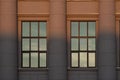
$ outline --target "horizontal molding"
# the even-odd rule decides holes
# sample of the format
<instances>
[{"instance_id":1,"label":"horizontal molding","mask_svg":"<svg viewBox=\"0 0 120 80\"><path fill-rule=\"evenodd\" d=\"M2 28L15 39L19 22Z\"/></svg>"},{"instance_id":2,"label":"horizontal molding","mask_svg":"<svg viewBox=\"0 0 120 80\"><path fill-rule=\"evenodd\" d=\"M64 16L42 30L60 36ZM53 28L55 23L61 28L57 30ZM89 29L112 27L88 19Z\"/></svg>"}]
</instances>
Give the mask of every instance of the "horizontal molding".
<instances>
[{"instance_id":1,"label":"horizontal molding","mask_svg":"<svg viewBox=\"0 0 120 80\"><path fill-rule=\"evenodd\" d=\"M49 14L31 14L27 13L29 14L25 13L27 14L18 14L18 21L25 20L48 20L49 18Z\"/></svg>"},{"instance_id":2,"label":"horizontal molding","mask_svg":"<svg viewBox=\"0 0 120 80\"><path fill-rule=\"evenodd\" d=\"M67 0L67 2L88 2L97 1L99 0Z\"/></svg>"},{"instance_id":3,"label":"horizontal molding","mask_svg":"<svg viewBox=\"0 0 120 80\"><path fill-rule=\"evenodd\" d=\"M83 14L67 14L66 16L67 20L76 19L77 20L82 19L80 20L84 19L82 20L89 19L95 19L95 20L99 18L99 13L91 13L85 14L87 13ZM34 14L30 13L32 14L28 13L24 13L26 14L19 13L18 16L18 18L22 18L20 19L25 18L49 18L49 14L39 14L41 13L37 14L32 13ZM120 20L120 13L115 13L115 16L117 20Z\"/></svg>"},{"instance_id":4,"label":"horizontal molding","mask_svg":"<svg viewBox=\"0 0 120 80\"><path fill-rule=\"evenodd\" d=\"M48 0L17 0L20 1L33 1L31 2L40 1L50 1Z\"/></svg>"},{"instance_id":5,"label":"horizontal molding","mask_svg":"<svg viewBox=\"0 0 120 80\"><path fill-rule=\"evenodd\" d=\"M29 14L25 13L27 14L18 14L18 17L49 17L49 14L31 14L27 13Z\"/></svg>"},{"instance_id":6,"label":"horizontal molding","mask_svg":"<svg viewBox=\"0 0 120 80\"><path fill-rule=\"evenodd\" d=\"M67 20L97 20L99 16L99 13L89 13L87 14L67 14L66 16ZM42 18L47 18L48 19L50 15L48 14L30 14L28 13L24 14L20 14L19 12L18 17L19 19L28 18L35 18L33 19Z\"/></svg>"},{"instance_id":7,"label":"horizontal molding","mask_svg":"<svg viewBox=\"0 0 120 80\"><path fill-rule=\"evenodd\" d=\"M89 13L87 14L67 14L67 18L75 17L79 17L77 18L82 17L98 17L99 13L92 13L94 14ZM34 14L30 13L32 14L28 13L24 14L20 13L19 12L18 17L49 17L49 14Z\"/></svg>"},{"instance_id":8,"label":"horizontal molding","mask_svg":"<svg viewBox=\"0 0 120 80\"><path fill-rule=\"evenodd\" d=\"M97 0L65 0L68 2L88 2L95 1L99 1ZM34 1L32 2L37 1L51 1L49 0L17 0L20 1Z\"/></svg>"},{"instance_id":9,"label":"horizontal molding","mask_svg":"<svg viewBox=\"0 0 120 80\"><path fill-rule=\"evenodd\" d=\"M67 19L71 19L69 20L74 19L84 19L82 20L87 19L96 19L94 20L98 19L99 15L99 13L91 13L93 14L90 13L88 14L69 14L67 15Z\"/></svg>"}]
</instances>

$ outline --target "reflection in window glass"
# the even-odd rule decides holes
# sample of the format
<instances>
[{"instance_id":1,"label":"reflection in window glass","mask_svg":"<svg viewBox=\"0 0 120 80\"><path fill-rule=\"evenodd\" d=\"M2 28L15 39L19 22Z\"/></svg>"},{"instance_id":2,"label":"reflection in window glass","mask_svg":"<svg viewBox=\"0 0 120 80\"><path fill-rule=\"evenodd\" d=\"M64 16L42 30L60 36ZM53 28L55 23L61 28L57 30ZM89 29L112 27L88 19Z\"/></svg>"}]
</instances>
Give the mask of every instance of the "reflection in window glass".
<instances>
[{"instance_id":1,"label":"reflection in window glass","mask_svg":"<svg viewBox=\"0 0 120 80\"><path fill-rule=\"evenodd\" d=\"M71 31L71 35L74 36L78 36L78 22L72 22Z\"/></svg>"},{"instance_id":2,"label":"reflection in window glass","mask_svg":"<svg viewBox=\"0 0 120 80\"><path fill-rule=\"evenodd\" d=\"M38 50L38 39L31 39L31 50Z\"/></svg>"},{"instance_id":3,"label":"reflection in window glass","mask_svg":"<svg viewBox=\"0 0 120 80\"><path fill-rule=\"evenodd\" d=\"M46 36L46 22L40 22L40 29L39 27L40 31L39 29L40 33L39 31L41 37L42 36Z\"/></svg>"},{"instance_id":4,"label":"reflection in window glass","mask_svg":"<svg viewBox=\"0 0 120 80\"><path fill-rule=\"evenodd\" d=\"M95 67L95 62L96 46L96 22L94 21L79 21L81 22L75 21L77 22L73 21L75 22L71 22L71 29L70 27L71 31L70 29L71 33L70 31L71 36L70 37L71 43L70 47L71 45L70 53L71 51L71 58L72 56L71 61L71 67L77 66L78 68L81 67L87 67L87 68L91 67ZM93 53L95 54L90 54Z\"/></svg>"},{"instance_id":5,"label":"reflection in window glass","mask_svg":"<svg viewBox=\"0 0 120 80\"><path fill-rule=\"evenodd\" d=\"M87 22L80 22L80 36L87 36Z\"/></svg>"},{"instance_id":6,"label":"reflection in window glass","mask_svg":"<svg viewBox=\"0 0 120 80\"><path fill-rule=\"evenodd\" d=\"M46 53L40 53L40 67L46 67Z\"/></svg>"},{"instance_id":7,"label":"reflection in window glass","mask_svg":"<svg viewBox=\"0 0 120 80\"><path fill-rule=\"evenodd\" d=\"M87 67L87 53L85 52L80 52L80 67Z\"/></svg>"},{"instance_id":8,"label":"reflection in window glass","mask_svg":"<svg viewBox=\"0 0 120 80\"><path fill-rule=\"evenodd\" d=\"M31 36L38 36L38 23L36 22L31 22Z\"/></svg>"},{"instance_id":9,"label":"reflection in window glass","mask_svg":"<svg viewBox=\"0 0 120 80\"><path fill-rule=\"evenodd\" d=\"M72 57L71 55L72 59L72 67L78 67L78 53L72 53Z\"/></svg>"},{"instance_id":10,"label":"reflection in window glass","mask_svg":"<svg viewBox=\"0 0 120 80\"><path fill-rule=\"evenodd\" d=\"M37 68L46 67L46 62L47 46L47 35L46 22L40 22L36 21L32 22L30 21L28 22L22 22L21 33L22 31L21 35L22 33L21 38L22 44L21 49L22 47L21 56L22 54L21 58L22 56L21 60L22 64L21 63L22 67L32 68L31 67ZM24 53L26 54L23 54Z\"/></svg>"},{"instance_id":11,"label":"reflection in window glass","mask_svg":"<svg viewBox=\"0 0 120 80\"><path fill-rule=\"evenodd\" d=\"M95 50L95 39L93 38L89 38L88 41L88 50Z\"/></svg>"},{"instance_id":12,"label":"reflection in window glass","mask_svg":"<svg viewBox=\"0 0 120 80\"><path fill-rule=\"evenodd\" d=\"M80 41L80 50L87 50L87 39L81 38Z\"/></svg>"},{"instance_id":13,"label":"reflection in window glass","mask_svg":"<svg viewBox=\"0 0 120 80\"><path fill-rule=\"evenodd\" d=\"M22 39L22 50L27 50L28 52L29 48L29 39Z\"/></svg>"},{"instance_id":14,"label":"reflection in window glass","mask_svg":"<svg viewBox=\"0 0 120 80\"><path fill-rule=\"evenodd\" d=\"M23 53L22 56L23 60L22 64L23 62L22 66L25 67L29 67L29 53Z\"/></svg>"},{"instance_id":15,"label":"reflection in window glass","mask_svg":"<svg viewBox=\"0 0 120 80\"><path fill-rule=\"evenodd\" d=\"M95 67L95 53L89 53L89 67Z\"/></svg>"},{"instance_id":16,"label":"reflection in window glass","mask_svg":"<svg viewBox=\"0 0 120 80\"><path fill-rule=\"evenodd\" d=\"M39 46L40 50L47 50L46 44L47 46L46 41L46 39L39 39L39 43L40 47Z\"/></svg>"},{"instance_id":17,"label":"reflection in window glass","mask_svg":"<svg viewBox=\"0 0 120 80\"><path fill-rule=\"evenodd\" d=\"M38 67L38 53L31 53L31 67Z\"/></svg>"},{"instance_id":18,"label":"reflection in window glass","mask_svg":"<svg viewBox=\"0 0 120 80\"><path fill-rule=\"evenodd\" d=\"M71 49L74 50L78 50L78 39L76 38L77 39L73 38L71 40Z\"/></svg>"},{"instance_id":19,"label":"reflection in window glass","mask_svg":"<svg viewBox=\"0 0 120 80\"><path fill-rule=\"evenodd\" d=\"M29 28L30 30L29 25L30 27L29 22L25 22L23 23L22 24L23 28L22 26L22 36L29 36L29 30L30 32Z\"/></svg>"},{"instance_id":20,"label":"reflection in window glass","mask_svg":"<svg viewBox=\"0 0 120 80\"><path fill-rule=\"evenodd\" d=\"M95 36L95 31L96 33L95 26L95 22L88 22L88 36Z\"/></svg>"}]
</instances>

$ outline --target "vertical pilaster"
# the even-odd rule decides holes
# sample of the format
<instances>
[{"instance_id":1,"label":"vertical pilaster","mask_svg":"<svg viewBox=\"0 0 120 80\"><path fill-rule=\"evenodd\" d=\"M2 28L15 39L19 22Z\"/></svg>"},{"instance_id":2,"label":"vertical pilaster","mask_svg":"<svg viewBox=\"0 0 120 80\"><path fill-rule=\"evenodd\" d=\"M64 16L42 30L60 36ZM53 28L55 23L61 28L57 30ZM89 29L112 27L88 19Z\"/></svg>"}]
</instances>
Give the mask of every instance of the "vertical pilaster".
<instances>
[{"instance_id":1,"label":"vertical pilaster","mask_svg":"<svg viewBox=\"0 0 120 80\"><path fill-rule=\"evenodd\" d=\"M99 13L100 11L99 20L99 29L98 42L97 47L98 45L98 80L116 80L116 57L115 59L116 51L116 47L115 32L115 0L99 0Z\"/></svg>"},{"instance_id":2,"label":"vertical pilaster","mask_svg":"<svg viewBox=\"0 0 120 80\"><path fill-rule=\"evenodd\" d=\"M17 0L0 0L0 80L18 80L17 77L17 17L16 17L17 15L16 11L17 5L16 7L17 3Z\"/></svg>"},{"instance_id":3,"label":"vertical pilaster","mask_svg":"<svg viewBox=\"0 0 120 80\"><path fill-rule=\"evenodd\" d=\"M66 0L50 0L50 19L49 30L48 43L49 41L48 48L48 49L49 54L48 52L49 59L48 61L49 65L48 63L49 73L49 80L67 80L67 58L66 54L67 56L66 49L67 51L66 46Z\"/></svg>"}]
</instances>

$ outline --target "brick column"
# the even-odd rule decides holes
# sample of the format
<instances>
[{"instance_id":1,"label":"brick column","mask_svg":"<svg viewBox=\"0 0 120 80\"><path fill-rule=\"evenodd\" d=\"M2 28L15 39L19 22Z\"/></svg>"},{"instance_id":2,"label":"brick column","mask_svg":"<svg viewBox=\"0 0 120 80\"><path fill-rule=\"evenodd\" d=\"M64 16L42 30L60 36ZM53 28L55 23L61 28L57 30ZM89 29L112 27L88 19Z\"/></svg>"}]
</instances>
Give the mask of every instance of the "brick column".
<instances>
[{"instance_id":1,"label":"brick column","mask_svg":"<svg viewBox=\"0 0 120 80\"><path fill-rule=\"evenodd\" d=\"M98 42L97 46L98 44L97 50L98 48L98 80L116 80L116 55L115 57L116 53L116 47L115 32L115 0L99 0L99 10L100 14L99 19L99 29Z\"/></svg>"},{"instance_id":2,"label":"brick column","mask_svg":"<svg viewBox=\"0 0 120 80\"><path fill-rule=\"evenodd\" d=\"M0 80L18 80L17 77L17 19L16 15L17 17L16 11L17 5L16 7L17 3L16 1L18 0L0 0Z\"/></svg>"},{"instance_id":3,"label":"brick column","mask_svg":"<svg viewBox=\"0 0 120 80\"><path fill-rule=\"evenodd\" d=\"M66 45L66 0L50 0L50 17L49 32L48 43L49 41L48 48L48 57L49 55L48 64L49 62L48 66L49 72L48 77L49 75L49 80L67 80L67 65L66 63L67 59L67 55L66 50L67 52Z\"/></svg>"}]
</instances>

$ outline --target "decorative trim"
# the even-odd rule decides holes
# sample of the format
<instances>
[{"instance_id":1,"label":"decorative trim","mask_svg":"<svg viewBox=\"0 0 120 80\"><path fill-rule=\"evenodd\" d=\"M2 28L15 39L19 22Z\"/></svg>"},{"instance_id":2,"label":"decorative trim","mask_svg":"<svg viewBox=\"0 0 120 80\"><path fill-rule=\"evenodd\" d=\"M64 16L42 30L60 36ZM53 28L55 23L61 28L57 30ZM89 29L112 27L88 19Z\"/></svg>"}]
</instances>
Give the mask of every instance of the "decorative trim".
<instances>
[{"instance_id":1,"label":"decorative trim","mask_svg":"<svg viewBox=\"0 0 120 80\"><path fill-rule=\"evenodd\" d=\"M31 2L40 1L50 1L48 0L17 0L20 1L33 1Z\"/></svg>"},{"instance_id":2,"label":"decorative trim","mask_svg":"<svg viewBox=\"0 0 120 80\"><path fill-rule=\"evenodd\" d=\"M97 1L99 0L67 0L67 2L88 2Z\"/></svg>"},{"instance_id":3,"label":"decorative trim","mask_svg":"<svg viewBox=\"0 0 120 80\"><path fill-rule=\"evenodd\" d=\"M84 20L90 20L88 19L93 20L97 20L99 16L99 13L91 13L93 14L90 13L88 14L67 14L66 16L68 21L69 20L75 19L78 20L78 19L81 20L79 19ZM18 17L19 19L24 18L35 18L33 19L38 18L49 18L49 14L28 14L30 13L26 14L28 13L24 14L20 14L19 12ZM120 15L119 14L119 16L120 16Z\"/></svg>"},{"instance_id":4,"label":"decorative trim","mask_svg":"<svg viewBox=\"0 0 120 80\"><path fill-rule=\"evenodd\" d=\"M18 14L18 17L41 17L48 18L49 16L49 14L31 14L27 13L29 14Z\"/></svg>"},{"instance_id":5,"label":"decorative trim","mask_svg":"<svg viewBox=\"0 0 120 80\"><path fill-rule=\"evenodd\" d=\"M92 13L88 14L68 14L67 17L68 21L70 19L96 19L94 20L98 19L99 15L99 13L95 13L91 14Z\"/></svg>"},{"instance_id":6,"label":"decorative trim","mask_svg":"<svg viewBox=\"0 0 120 80\"><path fill-rule=\"evenodd\" d=\"M68 2L88 2L95 1L99 1L97 0L65 0ZM51 1L49 0L17 0L20 1ZM120 0L116 0L118 1Z\"/></svg>"},{"instance_id":7,"label":"decorative trim","mask_svg":"<svg viewBox=\"0 0 120 80\"><path fill-rule=\"evenodd\" d=\"M49 14L31 14L27 13L29 14L18 14L18 21L25 20L48 20L49 18Z\"/></svg>"}]
</instances>

